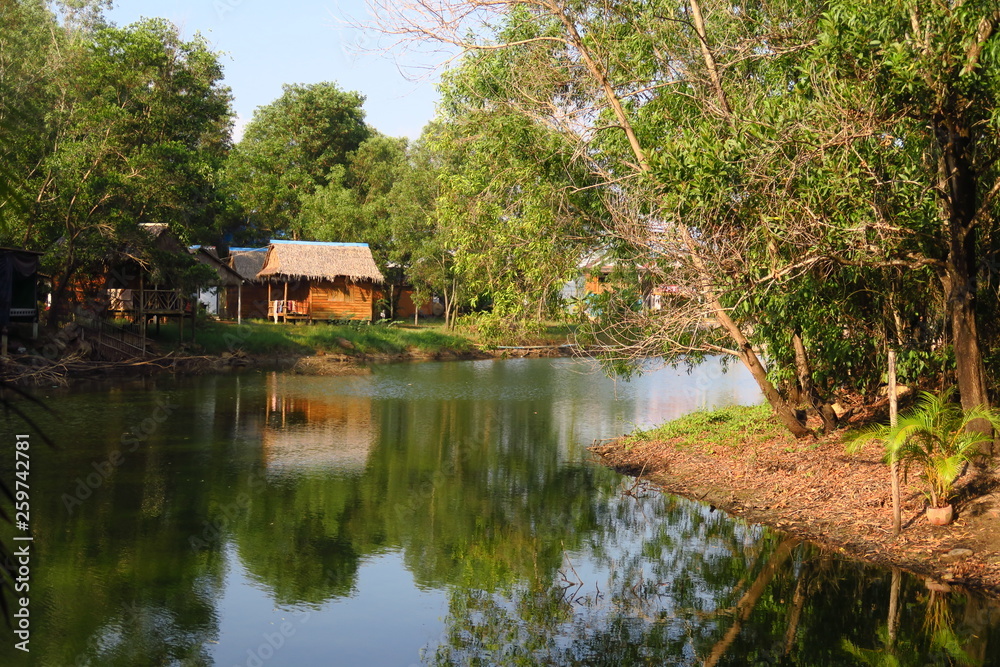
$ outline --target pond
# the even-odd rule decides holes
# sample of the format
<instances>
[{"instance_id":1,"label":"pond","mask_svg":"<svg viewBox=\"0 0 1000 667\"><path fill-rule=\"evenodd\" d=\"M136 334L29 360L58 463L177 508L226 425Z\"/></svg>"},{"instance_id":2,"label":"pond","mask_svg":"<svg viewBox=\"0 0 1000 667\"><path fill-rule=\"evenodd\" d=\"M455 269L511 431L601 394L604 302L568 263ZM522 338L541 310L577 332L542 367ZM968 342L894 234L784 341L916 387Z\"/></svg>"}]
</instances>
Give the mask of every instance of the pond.
<instances>
[{"instance_id":1,"label":"pond","mask_svg":"<svg viewBox=\"0 0 1000 667\"><path fill-rule=\"evenodd\" d=\"M647 427L697 408L759 401L758 389L740 368L724 373L714 360L688 373L666 367L626 382L613 382L582 361L535 359L381 365L327 378L262 372L228 376L144 379L84 390L50 391L42 396L56 411L38 422L59 447L51 450L33 433L31 451L30 654L16 650L8 630L0 650L1 665L407 666L412 665L700 665L1000 664L1000 609L995 602L960 592L932 592L916 577L867 566L677 497L661 495L595 463L587 448L595 440ZM6 434L25 428L9 417ZM13 459L0 465L11 480Z\"/></svg>"}]
</instances>

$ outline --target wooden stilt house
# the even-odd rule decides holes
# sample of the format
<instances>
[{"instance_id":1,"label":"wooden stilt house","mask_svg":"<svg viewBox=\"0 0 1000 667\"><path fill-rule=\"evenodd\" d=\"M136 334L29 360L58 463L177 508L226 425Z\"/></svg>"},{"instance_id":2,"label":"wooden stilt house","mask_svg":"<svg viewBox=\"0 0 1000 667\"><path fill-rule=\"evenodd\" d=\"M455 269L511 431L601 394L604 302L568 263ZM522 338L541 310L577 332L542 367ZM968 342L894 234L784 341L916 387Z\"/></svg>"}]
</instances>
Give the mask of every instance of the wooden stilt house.
<instances>
[{"instance_id":1,"label":"wooden stilt house","mask_svg":"<svg viewBox=\"0 0 1000 667\"><path fill-rule=\"evenodd\" d=\"M373 320L376 316L376 303L381 297L382 275L375 263L368 245L363 243L336 243L289 241L271 241L263 266L257 277L269 283L268 316L276 321L297 321Z\"/></svg>"},{"instance_id":2,"label":"wooden stilt house","mask_svg":"<svg viewBox=\"0 0 1000 667\"><path fill-rule=\"evenodd\" d=\"M0 324L5 336L8 325L14 321L32 325L32 338L37 337L38 327L38 303L37 290L39 263L42 253L14 248L0 248Z\"/></svg>"}]
</instances>

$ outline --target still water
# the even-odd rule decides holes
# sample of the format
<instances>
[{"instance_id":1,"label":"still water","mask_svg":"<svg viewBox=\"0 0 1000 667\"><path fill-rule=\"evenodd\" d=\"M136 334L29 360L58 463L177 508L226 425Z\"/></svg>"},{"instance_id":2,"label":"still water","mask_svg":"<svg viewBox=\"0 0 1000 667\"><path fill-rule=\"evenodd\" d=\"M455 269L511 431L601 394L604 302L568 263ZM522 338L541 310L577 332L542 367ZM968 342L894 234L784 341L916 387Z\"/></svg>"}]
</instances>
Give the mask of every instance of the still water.
<instances>
[{"instance_id":1,"label":"still water","mask_svg":"<svg viewBox=\"0 0 1000 667\"><path fill-rule=\"evenodd\" d=\"M689 501L655 493L594 463L586 447L599 439L646 427L696 408L758 401L757 388L739 368L724 374L711 362L691 373L666 368L617 384L575 360L512 360L385 365L334 378L267 373L180 379L165 377L47 395L56 412L39 420L59 448L49 449L35 436L31 452L31 505L30 654L14 650L15 639L4 629L0 665L406 666L411 665L900 665L1000 664L1000 610L994 602L958 592L929 592L922 580L852 562ZM4 429L10 435L24 428L11 419ZM0 468L11 479L11 462L2 461Z\"/></svg>"}]
</instances>

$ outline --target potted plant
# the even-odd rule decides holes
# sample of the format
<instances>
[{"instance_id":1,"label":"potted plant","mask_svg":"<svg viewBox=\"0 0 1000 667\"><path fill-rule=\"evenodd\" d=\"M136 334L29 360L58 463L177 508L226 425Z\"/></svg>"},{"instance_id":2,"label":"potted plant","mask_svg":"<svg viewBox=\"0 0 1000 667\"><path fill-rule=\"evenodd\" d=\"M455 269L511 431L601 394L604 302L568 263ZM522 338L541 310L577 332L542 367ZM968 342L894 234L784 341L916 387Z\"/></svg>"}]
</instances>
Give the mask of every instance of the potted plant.
<instances>
[{"instance_id":1,"label":"potted plant","mask_svg":"<svg viewBox=\"0 0 1000 667\"><path fill-rule=\"evenodd\" d=\"M902 464L905 478L911 467L917 467L920 479L926 484L925 493L929 502L926 513L929 522L936 525L947 525L954 515L950 500L954 483L968 462L980 454L980 445L993 441L993 434L967 428L975 421L984 420L995 430L1000 430L1000 415L991 409L977 408L965 410L950 400L952 392L948 390L940 395L923 392L915 407L899 417L896 425L878 425L861 432L847 448L852 453L871 441L883 442L886 452L885 460L891 464L894 460Z\"/></svg>"}]
</instances>

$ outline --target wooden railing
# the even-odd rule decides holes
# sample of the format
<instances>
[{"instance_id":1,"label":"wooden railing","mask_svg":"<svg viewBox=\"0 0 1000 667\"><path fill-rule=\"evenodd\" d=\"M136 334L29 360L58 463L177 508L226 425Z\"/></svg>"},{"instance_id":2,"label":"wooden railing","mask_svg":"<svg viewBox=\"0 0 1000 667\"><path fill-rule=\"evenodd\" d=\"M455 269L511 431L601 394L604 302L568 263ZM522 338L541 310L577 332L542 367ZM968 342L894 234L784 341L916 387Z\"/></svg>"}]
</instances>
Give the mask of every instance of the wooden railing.
<instances>
[{"instance_id":1,"label":"wooden railing","mask_svg":"<svg viewBox=\"0 0 1000 667\"><path fill-rule=\"evenodd\" d=\"M268 318L277 322L280 319L309 319L310 315L309 310L309 302L304 300L273 300L269 302L268 314Z\"/></svg>"},{"instance_id":2,"label":"wooden railing","mask_svg":"<svg viewBox=\"0 0 1000 667\"><path fill-rule=\"evenodd\" d=\"M142 302L141 306L142 312L181 312L184 308L184 301L180 296L178 292L174 290L161 290L153 289L135 293L141 295Z\"/></svg>"},{"instance_id":3,"label":"wooden railing","mask_svg":"<svg viewBox=\"0 0 1000 667\"><path fill-rule=\"evenodd\" d=\"M135 289L109 289L109 310L116 312L138 312L166 314L176 314L184 312L188 302L176 290L162 289L146 289L141 292Z\"/></svg>"},{"instance_id":4,"label":"wooden railing","mask_svg":"<svg viewBox=\"0 0 1000 667\"><path fill-rule=\"evenodd\" d=\"M87 340L93 343L99 356L108 360L122 360L146 356L147 342L142 336L123 327L102 319L82 319L78 321L88 332Z\"/></svg>"}]
</instances>

